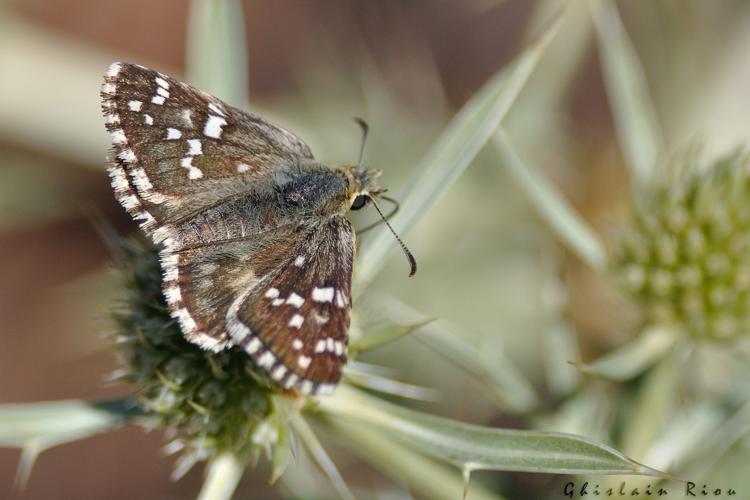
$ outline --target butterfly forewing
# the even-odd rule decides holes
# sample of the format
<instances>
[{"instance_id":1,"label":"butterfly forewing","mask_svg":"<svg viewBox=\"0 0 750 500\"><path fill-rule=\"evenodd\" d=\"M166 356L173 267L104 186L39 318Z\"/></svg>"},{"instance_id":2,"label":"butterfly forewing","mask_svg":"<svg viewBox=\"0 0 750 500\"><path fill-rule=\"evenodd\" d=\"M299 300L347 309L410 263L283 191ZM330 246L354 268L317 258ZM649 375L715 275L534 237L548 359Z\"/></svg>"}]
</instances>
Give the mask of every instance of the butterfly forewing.
<instances>
[{"instance_id":1,"label":"butterfly forewing","mask_svg":"<svg viewBox=\"0 0 750 500\"><path fill-rule=\"evenodd\" d=\"M271 180L274 169L280 165L297 163L302 159L313 159L308 146L293 134L253 114L244 112L186 84L153 70L126 63L113 63L108 71L102 88L103 108L108 130L115 148L115 159L110 167L112 183L120 201L131 214L140 216L145 230L152 235L156 228L191 216L202 208L209 207L225 198L245 192L254 183ZM157 241L167 236L167 230L155 234Z\"/></svg>"},{"instance_id":2,"label":"butterfly forewing","mask_svg":"<svg viewBox=\"0 0 750 500\"><path fill-rule=\"evenodd\" d=\"M216 351L238 344L282 387L308 394L330 393L339 379L345 360L350 311L350 288L355 237L350 223L339 213L289 211L279 196L281 183L314 167L316 183L345 187L335 172L315 166L310 149L295 135L257 116L229 106L218 99L160 73L137 65L116 63L109 67L102 90L104 116L115 150L108 170L117 199L161 247L164 295L171 314L179 323L185 337L203 348Z\"/></svg>"}]
</instances>

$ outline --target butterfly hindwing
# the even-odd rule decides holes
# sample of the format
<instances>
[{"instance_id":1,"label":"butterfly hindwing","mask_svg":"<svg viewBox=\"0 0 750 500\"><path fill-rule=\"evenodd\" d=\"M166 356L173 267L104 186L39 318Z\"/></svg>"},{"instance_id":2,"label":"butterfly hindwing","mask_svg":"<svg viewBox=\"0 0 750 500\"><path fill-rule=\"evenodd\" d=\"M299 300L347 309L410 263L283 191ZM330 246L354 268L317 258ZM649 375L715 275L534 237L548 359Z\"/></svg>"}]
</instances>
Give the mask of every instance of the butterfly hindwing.
<instances>
[{"instance_id":1,"label":"butterfly hindwing","mask_svg":"<svg viewBox=\"0 0 750 500\"><path fill-rule=\"evenodd\" d=\"M177 250L164 249L160 254L164 276L163 283L164 294L171 314L179 322L186 339L206 349L217 351L227 347L231 342L227 332L226 312L230 304L236 297L251 294L262 279L283 264L293 252L297 236L301 230L294 225L285 225L265 232L257 233L249 237L209 242Z\"/></svg>"},{"instance_id":2,"label":"butterfly hindwing","mask_svg":"<svg viewBox=\"0 0 750 500\"><path fill-rule=\"evenodd\" d=\"M232 341L244 348L277 383L286 388L293 387L306 394L322 394L331 392L340 378L347 353L347 335L350 319L351 279L355 237L351 224L343 216L334 216L318 223L299 239L293 253L278 271L261 280L251 294L237 296L227 311L227 324Z\"/></svg>"},{"instance_id":3,"label":"butterfly hindwing","mask_svg":"<svg viewBox=\"0 0 750 500\"><path fill-rule=\"evenodd\" d=\"M166 236L166 232L154 233L158 226L172 224L224 199L245 192L255 183L272 180L273 171L280 165L291 165L313 158L309 147L292 133L257 116L230 106L218 99L177 80L153 70L127 63L114 63L109 68L102 88L103 110L115 153L109 169L113 187L122 205L140 221L144 230L158 242Z\"/></svg>"}]
</instances>

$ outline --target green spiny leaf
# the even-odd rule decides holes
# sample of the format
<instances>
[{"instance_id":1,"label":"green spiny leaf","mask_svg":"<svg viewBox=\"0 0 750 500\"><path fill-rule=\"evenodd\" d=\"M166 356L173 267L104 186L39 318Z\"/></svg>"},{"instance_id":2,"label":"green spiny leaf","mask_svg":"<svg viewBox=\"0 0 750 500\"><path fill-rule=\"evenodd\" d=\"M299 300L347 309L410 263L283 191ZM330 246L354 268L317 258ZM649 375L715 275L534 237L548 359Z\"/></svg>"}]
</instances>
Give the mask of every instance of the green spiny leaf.
<instances>
[{"instance_id":1,"label":"green spiny leaf","mask_svg":"<svg viewBox=\"0 0 750 500\"><path fill-rule=\"evenodd\" d=\"M540 39L525 50L507 67L497 73L467 102L451 121L432 147L422 159L403 194L401 209L391 222L397 233L404 234L436 204L468 166L496 129L514 102L547 46L556 33L560 23L559 19L544 34ZM385 262L385 257L393 248L395 239L388 231L380 230L362 244L355 282L355 291L361 290L372 280Z\"/></svg>"},{"instance_id":2,"label":"green spiny leaf","mask_svg":"<svg viewBox=\"0 0 750 500\"><path fill-rule=\"evenodd\" d=\"M667 477L667 475L631 460L613 448L585 437L552 432L509 430L468 424L407 409L367 396L343 385L333 397L320 400L321 409L330 415L354 420L376 426L394 437L426 455L449 462L466 471L481 469L566 474L628 474Z\"/></svg>"}]
</instances>

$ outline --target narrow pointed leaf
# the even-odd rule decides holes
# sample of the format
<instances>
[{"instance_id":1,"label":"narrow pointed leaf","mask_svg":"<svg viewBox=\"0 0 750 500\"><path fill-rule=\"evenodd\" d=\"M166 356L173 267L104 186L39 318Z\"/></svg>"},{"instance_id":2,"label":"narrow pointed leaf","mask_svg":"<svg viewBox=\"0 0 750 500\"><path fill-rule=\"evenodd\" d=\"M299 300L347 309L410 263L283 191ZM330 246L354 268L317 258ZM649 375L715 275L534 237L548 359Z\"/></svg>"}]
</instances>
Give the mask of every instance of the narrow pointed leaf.
<instances>
[{"instance_id":1,"label":"narrow pointed leaf","mask_svg":"<svg viewBox=\"0 0 750 500\"><path fill-rule=\"evenodd\" d=\"M25 489L31 474L34 465L38 457L43 450L33 441L27 443L22 449L21 455L17 469L14 482L14 486L20 490Z\"/></svg>"},{"instance_id":2,"label":"narrow pointed leaf","mask_svg":"<svg viewBox=\"0 0 750 500\"><path fill-rule=\"evenodd\" d=\"M343 385L333 397L320 400L321 409L333 416L348 418L374 426L426 455L452 463L462 470L477 470L481 469L566 474L628 474L662 476L666 475L629 459L613 448L585 437L552 432L511 430L468 424L407 409L367 396Z\"/></svg>"},{"instance_id":3,"label":"narrow pointed leaf","mask_svg":"<svg viewBox=\"0 0 750 500\"><path fill-rule=\"evenodd\" d=\"M285 426L279 426L279 437L272 447L272 469L270 481L271 484L275 483L283 474L288 466L291 458L291 449L289 441L289 429Z\"/></svg>"},{"instance_id":4,"label":"narrow pointed leaf","mask_svg":"<svg viewBox=\"0 0 750 500\"><path fill-rule=\"evenodd\" d=\"M746 438L750 433L750 401L742 406L728 419L712 427L712 431L701 441L697 451L692 453L686 472L686 477L702 477L715 466L718 461L728 453L731 448L739 441Z\"/></svg>"},{"instance_id":5,"label":"narrow pointed leaf","mask_svg":"<svg viewBox=\"0 0 750 500\"><path fill-rule=\"evenodd\" d=\"M234 493L246 467L245 461L231 452L226 452L217 456L209 462L205 479L197 500L230 500Z\"/></svg>"},{"instance_id":6,"label":"narrow pointed leaf","mask_svg":"<svg viewBox=\"0 0 750 500\"><path fill-rule=\"evenodd\" d=\"M630 411L627 418L622 421L622 436L619 442L624 452L640 459L645 458L665 429L674 422L673 413L679 393L680 387L683 382L679 368L681 364L675 355L670 355L665 357L643 376L642 382L638 387L635 396L628 406Z\"/></svg>"},{"instance_id":7,"label":"narrow pointed leaf","mask_svg":"<svg viewBox=\"0 0 750 500\"><path fill-rule=\"evenodd\" d=\"M391 222L396 232L403 235L436 204L468 166L506 115L559 26L559 18L539 40L524 51L506 68L498 72L463 106L421 161L401 197L401 209ZM360 257L355 280L355 289L360 290L372 280L383 265L387 255L394 247L394 238L387 230L379 230L363 243L359 251Z\"/></svg>"},{"instance_id":8,"label":"narrow pointed leaf","mask_svg":"<svg viewBox=\"0 0 750 500\"><path fill-rule=\"evenodd\" d=\"M538 398L531 384L510 358L501 351L487 352L468 340L471 336L458 327L443 320L438 320L422 327L419 331L414 333L415 337L472 375L480 384L480 389L487 393L497 405L504 409L517 413L524 413L533 409L538 403ZM424 320L426 316L393 297L384 297L377 299L369 298L383 305L380 309L387 312L395 322L416 323Z\"/></svg>"},{"instance_id":9,"label":"narrow pointed leaf","mask_svg":"<svg viewBox=\"0 0 750 500\"><path fill-rule=\"evenodd\" d=\"M131 404L125 400L120 400L109 403L90 403L79 400L61 401L0 405L0 446L15 447L24 447L31 441L43 449L59 444L76 440L119 427L127 422L135 413Z\"/></svg>"},{"instance_id":10,"label":"narrow pointed leaf","mask_svg":"<svg viewBox=\"0 0 750 500\"><path fill-rule=\"evenodd\" d=\"M393 323L371 331L363 335L353 342L349 349L358 352L364 352L375 349L384 345L395 341L436 320L434 319L429 319L410 324L399 324Z\"/></svg>"},{"instance_id":11,"label":"narrow pointed leaf","mask_svg":"<svg viewBox=\"0 0 750 500\"><path fill-rule=\"evenodd\" d=\"M440 399L440 394L438 390L401 382L380 375L357 369L355 364L350 363L346 368L345 373L346 379L354 385L374 391L399 397L425 401L436 401Z\"/></svg>"},{"instance_id":12,"label":"narrow pointed leaf","mask_svg":"<svg viewBox=\"0 0 750 500\"><path fill-rule=\"evenodd\" d=\"M445 465L419 454L403 445L384 436L382 432L341 420L332 423L337 432L345 439L351 451L396 482L405 484L411 489L422 494L421 497L437 500L456 500L460 498L464 487L461 474ZM477 482L470 484L468 498L472 500L502 500L501 496L488 490Z\"/></svg>"},{"instance_id":13,"label":"narrow pointed leaf","mask_svg":"<svg viewBox=\"0 0 750 500\"><path fill-rule=\"evenodd\" d=\"M580 366L584 373L619 381L628 380L638 375L669 352L675 344L679 338L679 329L656 326L647 329L634 340L600 358L592 363Z\"/></svg>"},{"instance_id":14,"label":"narrow pointed leaf","mask_svg":"<svg viewBox=\"0 0 750 500\"><path fill-rule=\"evenodd\" d=\"M601 60L608 95L614 116L616 128L625 159L632 171L636 186L647 182L663 149L663 139L653 104L651 100L644 71L633 46L625 30L614 2L607 0L591 0L590 3L596 29Z\"/></svg>"},{"instance_id":15,"label":"narrow pointed leaf","mask_svg":"<svg viewBox=\"0 0 750 500\"><path fill-rule=\"evenodd\" d=\"M294 428L300 438L313 458L328 477L341 498L345 500L353 500L356 498L347 485L336 466L327 453L313 431L304 419L299 415L295 415L291 421Z\"/></svg>"},{"instance_id":16,"label":"narrow pointed leaf","mask_svg":"<svg viewBox=\"0 0 750 500\"><path fill-rule=\"evenodd\" d=\"M125 424L129 418L136 414L132 404L125 400L100 403L89 403L78 400L0 405L0 446L22 448L22 453L16 475L15 482L18 487L23 488L27 482L34 464L39 454L49 448L117 428Z\"/></svg>"},{"instance_id":17,"label":"narrow pointed leaf","mask_svg":"<svg viewBox=\"0 0 750 500\"><path fill-rule=\"evenodd\" d=\"M231 104L241 107L247 104L248 73L244 14L240 0L192 0L190 9L187 46L187 62L188 80L199 88L219 97Z\"/></svg>"},{"instance_id":18,"label":"narrow pointed leaf","mask_svg":"<svg viewBox=\"0 0 750 500\"><path fill-rule=\"evenodd\" d=\"M504 130L499 129L493 137L494 144L503 160L504 165L516 179L527 194L538 214L558 237L565 244L585 262L595 270L603 270L606 266L606 253L603 245L594 231L588 224L575 210L555 186L535 167L521 159Z\"/></svg>"}]
</instances>

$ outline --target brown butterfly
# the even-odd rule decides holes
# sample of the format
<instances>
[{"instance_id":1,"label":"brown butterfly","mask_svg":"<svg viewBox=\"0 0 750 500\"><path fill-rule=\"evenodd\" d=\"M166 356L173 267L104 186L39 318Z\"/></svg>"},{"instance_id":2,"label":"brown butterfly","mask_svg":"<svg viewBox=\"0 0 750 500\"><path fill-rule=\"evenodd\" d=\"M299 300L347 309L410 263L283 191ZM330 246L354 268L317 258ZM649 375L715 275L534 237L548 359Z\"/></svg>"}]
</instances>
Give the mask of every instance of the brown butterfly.
<instances>
[{"instance_id":1,"label":"brown butterfly","mask_svg":"<svg viewBox=\"0 0 750 500\"><path fill-rule=\"evenodd\" d=\"M235 345L243 348L278 386L305 394L331 394L339 380L346 360L351 304L351 280L356 234L344 214L364 207L385 190L376 183L379 172L359 166L328 167L315 161L309 147L291 132L156 71L134 64L114 63L108 69L102 89L102 109L115 151L108 168L115 197L160 248L164 295L171 315L178 321L185 338L205 349L217 352ZM403 245L414 274L417 264Z\"/></svg>"}]
</instances>

